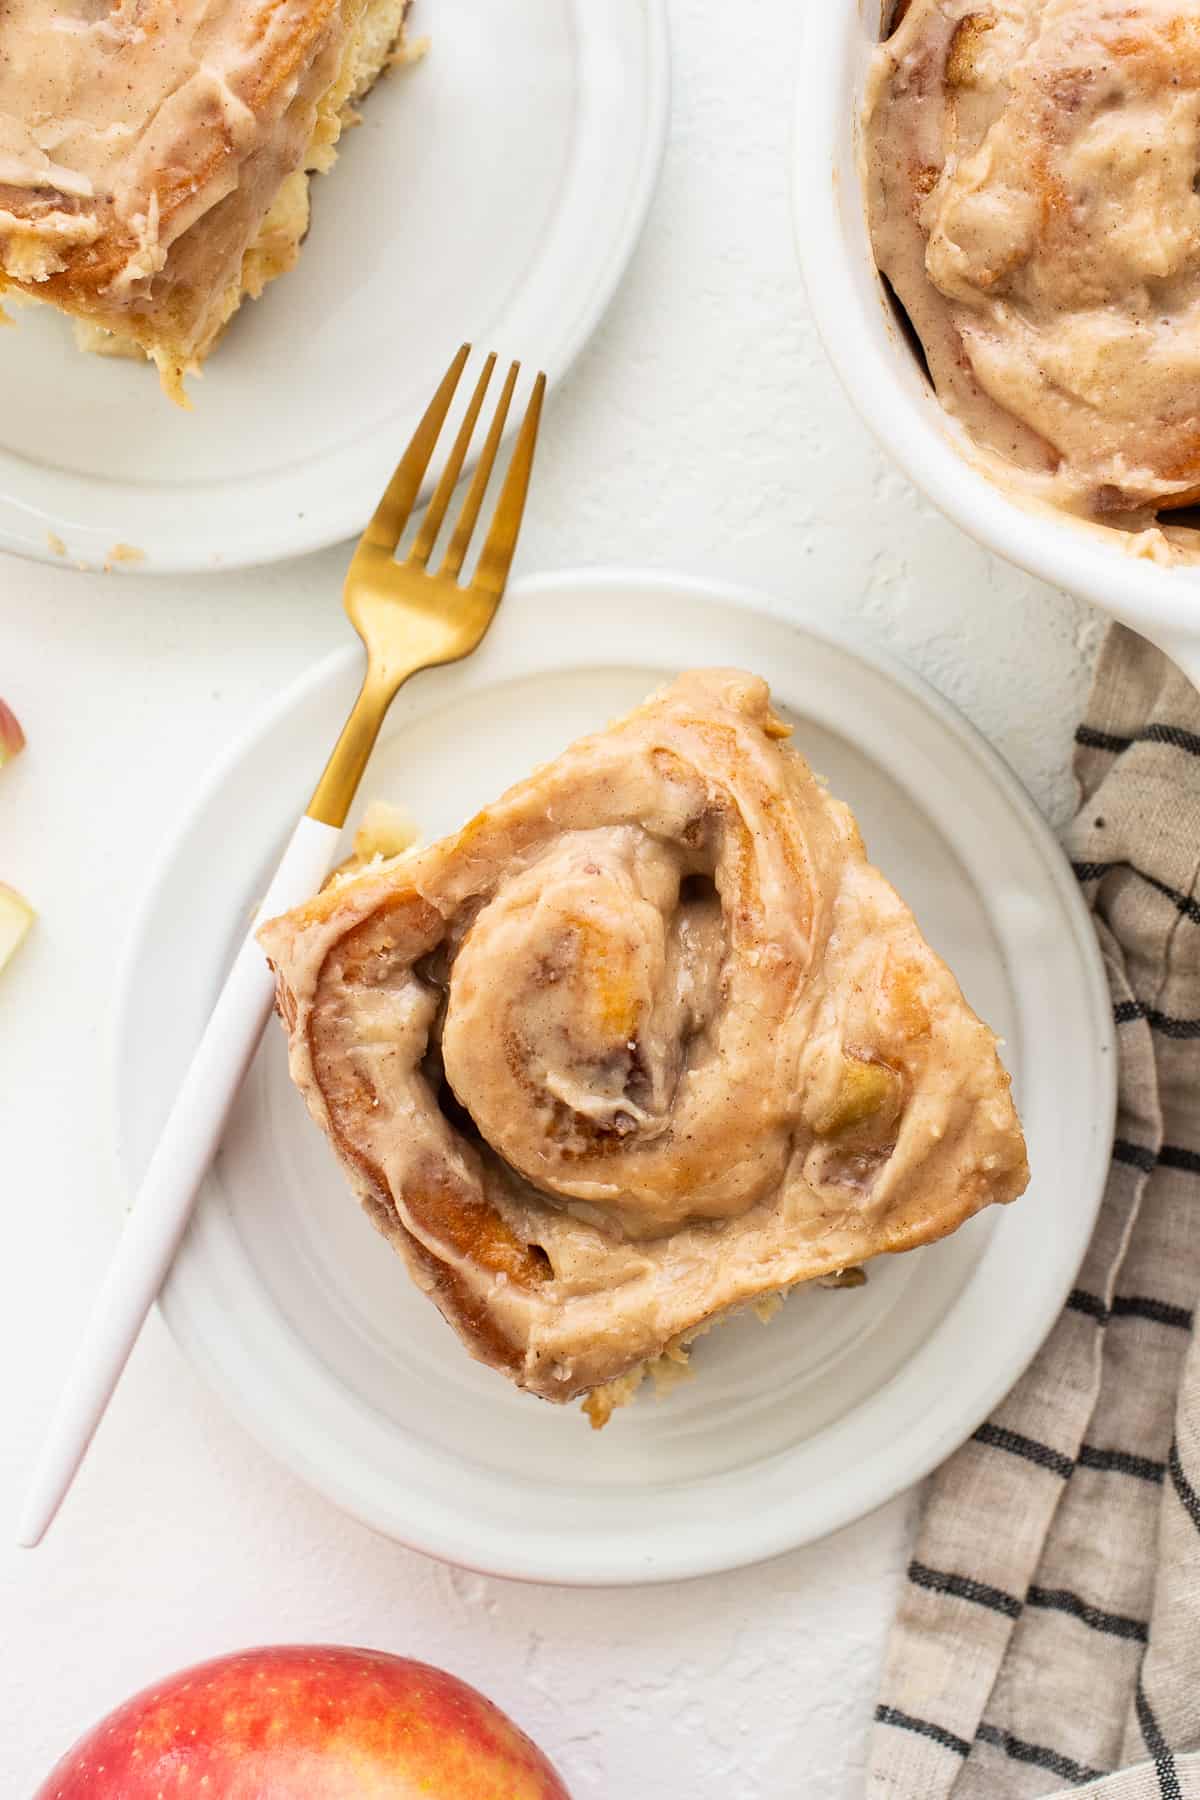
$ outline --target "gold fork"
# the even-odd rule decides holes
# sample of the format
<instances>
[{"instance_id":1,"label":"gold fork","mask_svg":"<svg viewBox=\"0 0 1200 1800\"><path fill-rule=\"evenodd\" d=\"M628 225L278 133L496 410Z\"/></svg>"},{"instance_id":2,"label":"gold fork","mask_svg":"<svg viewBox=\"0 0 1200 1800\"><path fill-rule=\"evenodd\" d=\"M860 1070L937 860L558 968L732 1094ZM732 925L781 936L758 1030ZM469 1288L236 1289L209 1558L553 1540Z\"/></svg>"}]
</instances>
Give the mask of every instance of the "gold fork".
<instances>
[{"instance_id":1,"label":"gold fork","mask_svg":"<svg viewBox=\"0 0 1200 1800\"><path fill-rule=\"evenodd\" d=\"M472 581L464 587L459 579L495 462L519 372L519 363L511 365L472 481L440 567L432 573L428 565L457 485L496 363L494 353L487 358L455 442L409 554L402 564L395 560L396 547L406 527L469 354L465 345L455 358L357 546L343 590L346 611L368 650L368 669L360 694L309 805L308 816L341 829L384 717L400 685L419 670L459 660L475 650L492 619L504 591L523 516L545 387L545 375L538 376L521 426L506 479Z\"/></svg>"},{"instance_id":2,"label":"gold fork","mask_svg":"<svg viewBox=\"0 0 1200 1800\"><path fill-rule=\"evenodd\" d=\"M489 354L409 554L400 562L395 554L416 502L471 351L464 345L455 358L402 458L352 558L345 585L344 606L368 652L363 685L304 816L299 820L252 928L237 956L168 1116L86 1330L34 1472L18 1536L29 1547L39 1542L67 1493L183 1235L200 1184L219 1144L232 1103L263 1032L275 992L270 971L253 935L260 923L297 905L318 889L333 863L343 825L388 708L401 685L420 670L459 660L477 648L502 598L518 538L530 479L545 386L544 374L534 384L474 574L465 584L459 579L495 465L520 368L510 367L476 468L439 568L429 567L482 410L497 358Z\"/></svg>"}]
</instances>

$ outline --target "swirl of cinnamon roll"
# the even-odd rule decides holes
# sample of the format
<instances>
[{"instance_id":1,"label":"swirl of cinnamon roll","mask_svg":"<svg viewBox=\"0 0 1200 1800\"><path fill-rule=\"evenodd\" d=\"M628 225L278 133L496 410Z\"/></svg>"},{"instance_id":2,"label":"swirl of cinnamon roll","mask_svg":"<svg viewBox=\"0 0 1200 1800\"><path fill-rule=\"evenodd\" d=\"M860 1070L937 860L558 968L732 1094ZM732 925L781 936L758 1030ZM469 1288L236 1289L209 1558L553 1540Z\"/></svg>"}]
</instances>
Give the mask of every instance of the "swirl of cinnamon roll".
<instances>
[{"instance_id":1,"label":"swirl of cinnamon roll","mask_svg":"<svg viewBox=\"0 0 1200 1800\"><path fill-rule=\"evenodd\" d=\"M916 327L940 398L978 443L999 454L1034 492L1078 512L1138 525L1157 509L1190 505L1200 494L1200 216L1196 177L1200 116L1200 18L1184 0L913 0L875 59L866 123L870 221L876 257Z\"/></svg>"},{"instance_id":2,"label":"swirl of cinnamon roll","mask_svg":"<svg viewBox=\"0 0 1200 1800\"><path fill-rule=\"evenodd\" d=\"M739 1304L940 1236L986 1203L1015 1198L1028 1179L1023 1142L994 1043L892 889L867 862L854 821L789 747L763 681L733 672L688 674L610 730L581 741L444 841L336 886L261 933L277 976L294 1077L373 1217L474 1352L541 1396L562 1401L612 1381Z\"/></svg>"}]
</instances>

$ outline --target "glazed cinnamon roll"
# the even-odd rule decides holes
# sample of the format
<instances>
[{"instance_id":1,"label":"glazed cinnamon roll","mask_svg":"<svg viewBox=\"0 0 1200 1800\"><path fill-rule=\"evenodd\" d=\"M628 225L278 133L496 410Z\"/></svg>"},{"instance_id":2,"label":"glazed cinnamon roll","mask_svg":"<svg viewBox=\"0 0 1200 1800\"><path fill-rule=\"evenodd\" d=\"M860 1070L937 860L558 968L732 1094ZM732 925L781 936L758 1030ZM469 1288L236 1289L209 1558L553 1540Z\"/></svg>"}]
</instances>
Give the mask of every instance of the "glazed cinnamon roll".
<instances>
[{"instance_id":1,"label":"glazed cinnamon roll","mask_svg":"<svg viewBox=\"0 0 1200 1800\"><path fill-rule=\"evenodd\" d=\"M5 0L0 35L0 285L52 303L76 318L85 348L152 357L172 397L182 398L182 376L197 367L246 293L257 297L267 281L294 265L308 222L307 172L328 167L353 104L397 52L409 0L84 0Z\"/></svg>"},{"instance_id":2,"label":"glazed cinnamon roll","mask_svg":"<svg viewBox=\"0 0 1200 1800\"><path fill-rule=\"evenodd\" d=\"M869 214L875 253L922 342L938 395L978 444L999 455L1017 484L1079 514L1136 525L1200 497L1200 203L1196 181L1200 120L1200 16L1181 0L911 0L875 60L866 123Z\"/></svg>"},{"instance_id":3,"label":"glazed cinnamon roll","mask_svg":"<svg viewBox=\"0 0 1200 1800\"><path fill-rule=\"evenodd\" d=\"M1015 1199L1028 1180L1024 1145L996 1045L894 891L868 862L853 819L789 746L763 681L734 672L687 674L618 725L578 743L445 840L360 873L262 930L289 1039L291 1073L370 1214L473 1353L540 1397L559 1402L607 1388L734 1308L942 1236L985 1205Z\"/></svg>"}]
</instances>

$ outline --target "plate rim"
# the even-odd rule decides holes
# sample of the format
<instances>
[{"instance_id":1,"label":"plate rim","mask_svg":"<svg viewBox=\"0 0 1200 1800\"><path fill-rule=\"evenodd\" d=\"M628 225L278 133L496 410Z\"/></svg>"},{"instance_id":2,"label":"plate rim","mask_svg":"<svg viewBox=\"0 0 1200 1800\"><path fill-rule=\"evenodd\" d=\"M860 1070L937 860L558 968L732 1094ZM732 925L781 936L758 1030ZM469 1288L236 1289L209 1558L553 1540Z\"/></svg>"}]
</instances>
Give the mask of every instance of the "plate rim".
<instances>
[{"instance_id":1,"label":"plate rim","mask_svg":"<svg viewBox=\"0 0 1200 1800\"><path fill-rule=\"evenodd\" d=\"M668 0L635 0L645 30L646 78L643 93L646 149L630 187L621 231L614 236L603 273L580 308L573 327L542 363L551 392L567 376L601 324L622 283L642 235L660 180L670 131L673 74ZM256 533L256 546L220 554L219 562L198 535L190 552L163 547L139 559L104 563L105 572L140 578L224 574L265 567L320 551L357 536L365 526L374 496L359 499L347 493L343 503L329 519L306 526L306 514L289 518L286 534L277 526ZM62 505L36 509L6 488L0 458L0 551L31 561L74 572L96 573L101 564L52 549L49 532L60 539L78 534ZM519 407L506 422L503 443L509 444L521 420ZM477 459L478 446L469 454L463 473L468 476ZM427 500L433 484L426 480L420 502Z\"/></svg>"},{"instance_id":2,"label":"plate rim","mask_svg":"<svg viewBox=\"0 0 1200 1800\"><path fill-rule=\"evenodd\" d=\"M1019 1365L998 1364L976 1389L972 1406L934 1424L918 1452L866 1476L827 1506L821 1524L789 1531L785 1541L732 1546L717 1532L704 1553L654 1554L632 1548L619 1572L522 1553L500 1560L465 1552L454 1533L397 1529L396 1521L343 1484L339 1471L315 1467L306 1450L222 1376L218 1358L193 1328L186 1306L168 1287L159 1298L159 1313L190 1364L241 1426L284 1467L360 1522L408 1548L482 1574L572 1587L601 1588L648 1585L691 1579L763 1562L828 1535L877 1509L922 1480L972 1433L1019 1380L1055 1322L1073 1283L1103 1198L1117 1104L1118 1062L1109 988L1093 920L1058 839L1004 756L958 708L921 676L840 619L835 622L802 604L785 609L765 591L719 580L633 566L565 568L514 581L509 600L569 589L594 600L634 586L690 603L747 611L801 639L808 635L850 655L901 688L954 734L969 742L980 763L1017 812L1038 848L1072 927L1071 945L1098 1035L1094 1050L1098 1110L1091 1139L1081 1147L1079 1178L1088 1203L1072 1216L1080 1243L1056 1286L1057 1302L1026 1331ZM199 818L241 762L316 691L348 672L360 652L353 643L324 657L261 708L230 743L195 790L149 867L118 961L110 1037L114 1135L121 1192L132 1160L127 1147L125 1069L136 998L139 949L153 923L165 885ZM612 658L591 658L599 667Z\"/></svg>"}]
</instances>

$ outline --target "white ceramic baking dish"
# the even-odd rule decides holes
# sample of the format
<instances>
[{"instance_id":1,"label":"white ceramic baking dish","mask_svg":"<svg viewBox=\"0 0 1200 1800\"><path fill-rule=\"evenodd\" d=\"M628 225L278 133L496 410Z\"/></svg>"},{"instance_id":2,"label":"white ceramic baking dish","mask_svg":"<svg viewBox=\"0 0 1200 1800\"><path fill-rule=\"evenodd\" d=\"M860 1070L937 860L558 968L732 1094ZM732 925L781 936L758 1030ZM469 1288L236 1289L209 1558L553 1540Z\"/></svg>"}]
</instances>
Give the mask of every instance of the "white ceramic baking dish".
<instances>
[{"instance_id":1,"label":"white ceramic baking dish","mask_svg":"<svg viewBox=\"0 0 1200 1800\"><path fill-rule=\"evenodd\" d=\"M885 298L872 257L858 159L863 90L870 54L880 35L880 0L807 0L804 48L794 136L794 211L800 258L814 318L834 367L854 404L896 462L939 508L980 542L1038 577L1090 600L1164 648L1200 686L1200 568L1157 564L1121 549L1120 538L1025 509L964 459L960 429L941 409Z\"/></svg>"}]
</instances>

